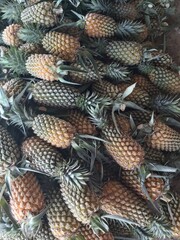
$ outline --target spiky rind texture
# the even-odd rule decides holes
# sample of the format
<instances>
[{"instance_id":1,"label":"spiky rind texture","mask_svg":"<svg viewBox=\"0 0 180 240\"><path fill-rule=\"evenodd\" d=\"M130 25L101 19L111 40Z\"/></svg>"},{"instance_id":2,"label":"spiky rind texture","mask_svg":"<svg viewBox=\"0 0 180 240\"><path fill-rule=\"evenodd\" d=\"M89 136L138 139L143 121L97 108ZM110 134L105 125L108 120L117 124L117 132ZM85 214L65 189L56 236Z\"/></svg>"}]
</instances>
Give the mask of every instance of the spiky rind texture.
<instances>
[{"instance_id":1,"label":"spiky rind texture","mask_svg":"<svg viewBox=\"0 0 180 240\"><path fill-rule=\"evenodd\" d=\"M39 214L45 207L45 201L43 193L37 180L34 174L30 172L26 172L23 176L19 176L11 181L10 184L11 193L10 204L11 210L14 217L18 223L21 223L26 220L26 219L30 214L34 216Z\"/></svg>"},{"instance_id":2,"label":"spiky rind texture","mask_svg":"<svg viewBox=\"0 0 180 240\"><path fill-rule=\"evenodd\" d=\"M21 43L21 41L18 36L18 31L20 30L21 26L22 25L16 24L12 24L8 26L3 30L2 35L2 39L5 44L9 46L16 46L16 47L20 45Z\"/></svg>"},{"instance_id":3,"label":"spiky rind texture","mask_svg":"<svg viewBox=\"0 0 180 240\"><path fill-rule=\"evenodd\" d=\"M26 82L22 79L12 79L8 81L2 86L4 87L2 87L5 92L8 98L9 97L10 97L18 95L24 88L26 84Z\"/></svg>"},{"instance_id":4,"label":"spiky rind texture","mask_svg":"<svg viewBox=\"0 0 180 240\"><path fill-rule=\"evenodd\" d=\"M54 146L61 148L66 148L70 146L72 141L75 136L76 131L74 127L68 122L53 116L42 114L40 114L35 117L32 124L32 128L35 134L42 139L51 144Z\"/></svg>"},{"instance_id":5,"label":"spiky rind texture","mask_svg":"<svg viewBox=\"0 0 180 240\"><path fill-rule=\"evenodd\" d=\"M62 59L68 61L72 62L76 60L77 55L78 51L80 48L80 44L79 39L68 34L51 31L52 32L48 32L44 37L42 41L42 44L45 50L50 53L56 55Z\"/></svg>"}]
</instances>

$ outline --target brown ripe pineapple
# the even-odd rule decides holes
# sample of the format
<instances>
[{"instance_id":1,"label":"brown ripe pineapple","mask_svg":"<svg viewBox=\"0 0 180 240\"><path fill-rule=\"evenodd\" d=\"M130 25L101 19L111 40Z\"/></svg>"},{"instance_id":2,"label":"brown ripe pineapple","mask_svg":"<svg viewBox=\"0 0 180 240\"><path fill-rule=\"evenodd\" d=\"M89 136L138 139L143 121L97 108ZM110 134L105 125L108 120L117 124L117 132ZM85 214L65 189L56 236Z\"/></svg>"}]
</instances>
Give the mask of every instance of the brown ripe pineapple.
<instances>
[{"instance_id":1,"label":"brown ripe pineapple","mask_svg":"<svg viewBox=\"0 0 180 240\"><path fill-rule=\"evenodd\" d=\"M28 172L23 175L19 175L18 177L11 180L10 183L11 194L10 203L11 210L14 217L19 224L21 224L26 221L27 218L33 216L38 215L45 207L45 205L44 196L39 184L34 174L30 172Z\"/></svg>"},{"instance_id":2,"label":"brown ripe pineapple","mask_svg":"<svg viewBox=\"0 0 180 240\"><path fill-rule=\"evenodd\" d=\"M37 234L35 236L35 240L58 240L58 239L54 237L50 229L49 225L45 222L43 222L43 224L40 229L39 229Z\"/></svg>"},{"instance_id":3,"label":"brown ripe pineapple","mask_svg":"<svg viewBox=\"0 0 180 240\"><path fill-rule=\"evenodd\" d=\"M152 84L148 78L142 75L136 75L138 74L132 76L132 80L137 83L137 86L142 88L144 90L149 94L152 96L155 95L159 94L159 90L157 86L156 87L153 83Z\"/></svg>"},{"instance_id":4,"label":"brown ripe pineapple","mask_svg":"<svg viewBox=\"0 0 180 240\"><path fill-rule=\"evenodd\" d=\"M14 46L16 47L20 45L21 44L21 40L19 38L17 34L21 27L21 25L17 24L12 24L8 26L3 30L2 35L2 39L5 44L10 46Z\"/></svg>"},{"instance_id":5,"label":"brown ripe pineapple","mask_svg":"<svg viewBox=\"0 0 180 240\"><path fill-rule=\"evenodd\" d=\"M80 44L79 39L68 34L51 31L52 32L48 32L44 37L42 41L42 44L45 50L50 53L59 57L64 60L72 62L76 60L77 55L80 48Z\"/></svg>"},{"instance_id":6,"label":"brown ripe pineapple","mask_svg":"<svg viewBox=\"0 0 180 240\"><path fill-rule=\"evenodd\" d=\"M113 99L116 99L118 96L118 94L122 93L131 85L127 83L125 83L113 84L105 80L104 80L97 82L93 83L92 87L94 91L101 95L105 95ZM142 107L149 107L151 99L150 100L150 95L144 90L142 89L138 86L136 86L131 94L125 98L125 100L133 102Z\"/></svg>"},{"instance_id":7,"label":"brown ripe pineapple","mask_svg":"<svg viewBox=\"0 0 180 240\"><path fill-rule=\"evenodd\" d=\"M76 234L78 235L76 236L80 236L84 237L84 240L114 240L114 238L112 234L108 232L109 233L100 234L99 233L97 237L96 233L95 235L92 230L89 226L85 225L81 225Z\"/></svg>"},{"instance_id":8,"label":"brown ripe pineapple","mask_svg":"<svg viewBox=\"0 0 180 240\"><path fill-rule=\"evenodd\" d=\"M102 194L100 202L101 204L101 209L106 212L113 215L117 215L124 218L128 219L138 224L140 227L148 229L148 232L152 234L154 238L155 237L163 238L171 236L171 232L168 227L163 220L158 220L157 218L155 219L152 213L148 207L146 201L123 185L119 182L115 181L109 181L104 185Z\"/></svg>"},{"instance_id":9,"label":"brown ripe pineapple","mask_svg":"<svg viewBox=\"0 0 180 240\"><path fill-rule=\"evenodd\" d=\"M96 213L99 209L99 200L97 196L90 189L88 185L85 185L80 188L75 187L70 184L64 183L62 182L60 186L61 186L61 192L64 200L70 210L76 219L81 223L90 225L91 224L91 220Z\"/></svg>"},{"instance_id":10,"label":"brown ripe pineapple","mask_svg":"<svg viewBox=\"0 0 180 240\"><path fill-rule=\"evenodd\" d=\"M35 117L32 122L32 128L35 134L42 139L50 143L54 146L62 148L66 148L70 146L72 141L75 136L76 131L74 126L73 126L68 122L50 115L40 114Z\"/></svg>"},{"instance_id":11,"label":"brown ripe pineapple","mask_svg":"<svg viewBox=\"0 0 180 240\"><path fill-rule=\"evenodd\" d=\"M81 134L96 135L97 135L97 131L95 126L92 124L87 115L86 115L82 112L79 110L73 109L75 110L72 110L68 111L68 117L66 118L68 122L70 122L76 129L77 133Z\"/></svg>"},{"instance_id":12,"label":"brown ripe pineapple","mask_svg":"<svg viewBox=\"0 0 180 240\"><path fill-rule=\"evenodd\" d=\"M180 149L180 133L177 132L168 126L164 123L159 120L156 120L153 127L153 132L147 136L146 142L148 146L149 146L156 149L166 151L176 151Z\"/></svg>"},{"instance_id":13,"label":"brown ripe pineapple","mask_svg":"<svg viewBox=\"0 0 180 240\"><path fill-rule=\"evenodd\" d=\"M44 1L39 3L38 3L28 7L24 9L21 13L21 19L24 24L31 23L33 23L41 25L47 27L52 27L56 24L58 19L57 16L58 14L62 13L61 9L58 13L54 7L54 4L50 2Z\"/></svg>"},{"instance_id":14,"label":"brown ripe pineapple","mask_svg":"<svg viewBox=\"0 0 180 240\"><path fill-rule=\"evenodd\" d=\"M130 188L139 195L145 199L147 199L147 196L143 192L139 177L137 171L133 171L123 170L121 172L121 179L124 184L128 187ZM151 176L147 178L146 179L144 184L148 193L150 198L154 201L160 197L162 195L165 188L165 183L163 179L161 178L155 177L151 177Z\"/></svg>"},{"instance_id":15,"label":"brown ripe pineapple","mask_svg":"<svg viewBox=\"0 0 180 240\"><path fill-rule=\"evenodd\" d=\"M50 192L47 197L47 205L49 206L47 210L47 217L48 221L51 231L55 238L60 239L68 239L72 237L78 229L80 225L80 224L72 214L62 197L59 189L55 189L51 191Z\"/></svg>"},{"instance_id":16,"label":"brown ripe pineapple","mask_svg":"<svg viewBox=\"0 0 180 240\"><path fill-rule=\"evenodd\" d=\"M35 54L42 53L42 47L41 49L40 45L33 43L26 43L22 44L19 48L19 50L23 51L27 54L32 54L37 53Z\"/></svg>"},{"instance_id":17,"label":"brown ripe pineapple","mask_svg":"<svg viewBox=\"0 0 180 240\"><path fill-rule=\"evenodd\" d=\"M4 180L4 176L9 167L20 160L20 154L21 156L20 150L18 146L7 130L2 126L0 124L0 138L1 142L0 149L0 174L1 172L0 180L0 184L4 184L5 178Z\"/></svg>"}]
</instances>

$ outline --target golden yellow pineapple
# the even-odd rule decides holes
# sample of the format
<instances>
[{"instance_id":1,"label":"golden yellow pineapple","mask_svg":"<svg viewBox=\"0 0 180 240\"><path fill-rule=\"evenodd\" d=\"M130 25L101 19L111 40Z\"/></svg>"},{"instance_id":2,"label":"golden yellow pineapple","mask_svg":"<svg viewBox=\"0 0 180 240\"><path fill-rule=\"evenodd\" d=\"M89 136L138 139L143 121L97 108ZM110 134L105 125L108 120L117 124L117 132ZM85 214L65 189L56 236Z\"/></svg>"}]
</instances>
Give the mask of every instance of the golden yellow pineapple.
<instances>
[{"instance_id":1,"label":"golden yellow pineapple","mask_svg":"<svg viewBox=\"0 0 180 240\"><path fill-rule=\"evenodd\" d=\"M44 37L42 41L43 46L46 51L52 54L56 55L62 59L70 62L75 61L78 53L78 51L80 48L80 44L79 39L68 34L52 31L50 32L48 32Z\"/></svg>"},{"instance_id":2,"label":"golden yellow pineapple","mask_svg":"<svg viewBox=\"0 0 180 240\"><path fill-rule=\"evenodd\" d=\"M12 213L14 217L19 224L21 224L26 221L27 217L38 215L45 207L45 201L43 193L37 180L34 174L30 172L28 172L23 175L19 175L18 177L11 180L10 183L11 194L10 201L10 205Z\"/></svg>"},{"instance_id":3,"label":"golden yellow pineapple","mask_svg":"<svg viewBox=\"0 0 180 240\"><path fill-rule=\"evenodd\" d=\"M151 95L151 96L156 95L158 94L160 90L159 90L157 86L156 86L151 82L150 81L148 78L142 75L140 75L136 74L132 76L132 80L137 83L137 86L140 87Z\"/></svg>"},{"instance_id":4,"label":"golden yellow pineapple","mask_svg":"<svg viewBox=\"0 0 180 240\"><path fill-rule=\"evenodd\" d=\"M155 218L149 208L146 201L119 182L115 181L109 181L104 185L102 194L100 202L102 210L110 214L119 216L130 220L134 222L139 226L146 229L153 237L166 238L171 237L172 234L166 222L162 219Z\"/></svg>"},{"instance_id":5,"label":"golden yellow pineapple","mask_svg":"<svg viewBox=\"0 0 180 240\"><path fill-rule=\"evenodd\" d=\"M32 128L35 134L42 139L50 143L54 146L62 148L66 148L70 146L72 141L75 136L76 132L75 127L73 126L68 122L53 116L42 114L40 114L35 117L32 122Z\"/></svg>"},{"instance_id":6,"label":"golden yellow pineapple","mask_svg":"<svg viewBox=\"0 0 180 240\"><path fill-rule=\"evenodd\" d=\"M124 93L124 91L131 85L127 83L112 84L112 83L105 80L104 80L97 82L93 83L92 87L94 91L101 95L105 95L113 99L116 99L120 93ZM133 102L142 107L149 107L151 101L150 96L146 91L142 89L138 86L136 86L130 95L126 97L125 101L129 101Z\"/></svg>"},{"instance_id":7,"label":"golden yellow pineapple","mask_svg":"<svg viewBox=\"0 0 180 240\"><path fill-rule=\"evenodd\" d=\"M21 26L22 25L16 24L12 24L8 26L3 30L2 35L2 39L5 44L9 46L16 46L16 47L20 45L22 43L18 36L18 31L20 30Z\"/></svg>"},{"instance_id":8,"label":"golden yellow pineapple","mask_svg":"<svg viewBox=\"0 0 180 240\"><path fill-rule=\"evenodd\" d=\"M18 146L8 131L1 125L0 126L0 138L1 142L0 149L0 184L4 184L5 180L4 178L6 172L10 166L16 163L20 160L20 156L21 156L20 150Z\"/></svg>"},{"instance_id":9,"label":"golden yellow pineapple","mask_svg":"<svg viewBox=\"0 0 180 240\"><path fill-rule=\"evenodd\" d=\"M90 37L110 37L114 36L117 26L116 22L110 17L101 14L95 13L88 13L85 18L85 33Z\"/></svg>"},{"instance_id":10,"label":"golden yellow pineapple","mask_svg":"<svg viewBox=\"0 0 180 240\"><path fill-rule=\"evenodd\" d=\"M143 191L142 188L141 184L140 180L141 181L137 171L122 170L121 173L121 179L124 184L128 187L130 188L139 195L145 199L147 199L147 197ZM154 201L160 197L163 193L165 189L165 183L163 179L161 178L155 177L151 177L151 176L147 178L146 178L144 183L144 187L145 186L150 198Z\"/></svg>"},{"instance_id":11,"label":"golden yellow pineapple","mask_svg":"<svg viewBox=\"0 0 180 240\"><path fill-rule=\"evenodd\" d=\"M29 73L33 76L44 80L50 81L54 81L59 79L59 77L57 73L57 57L54 56L49 54L33 54L29 56L26 61L26 68Z\"/></svg>"},{"instance_id":12,"label":"golden yellow pineapple","mask_svg":"<svg viewBox=\"0 0 180 240\"><path fill-rule=\"evenodd\" d=\"M55 238L60 239L68 239L73 236L78 229L80 225L80 224L73 215L64 201L60 193L60 189L55 189L51 191L50 192L47 197L47 205L49 206L47 210L47 217L48 221L51 231Z\"/></svg>"},{"instance_id":13,"label":"golden yellow pineapple","mask_svg":"<svg viewBox=\"0 0 180 240\"><path fill-rule=\"evenodd\" d=\"M54 8L54 3L45 1L38 3L31 6L29 6L22 11L21 14L21 19L24 24L31 23L33 23L41 25L47 27L52 27L57 23L58 19L58 15L62 13L62 10L56 11L55 6Z\"/></svg>"},{"instance_id":14,"label":"golden yellow pineapple","mask_svg":"<svg viewBox=\"0 0 180 240\"><path fill-rule=\"evenodd\" d=\"M91 122L87 115L79 110L73 109L75 110L72 110L68 111L68 117L66 118L68 122L70 122L76 129L77 133L81 134L96 135L97 135L97 131L96 128Z\"/></svg>"}]
</instances>

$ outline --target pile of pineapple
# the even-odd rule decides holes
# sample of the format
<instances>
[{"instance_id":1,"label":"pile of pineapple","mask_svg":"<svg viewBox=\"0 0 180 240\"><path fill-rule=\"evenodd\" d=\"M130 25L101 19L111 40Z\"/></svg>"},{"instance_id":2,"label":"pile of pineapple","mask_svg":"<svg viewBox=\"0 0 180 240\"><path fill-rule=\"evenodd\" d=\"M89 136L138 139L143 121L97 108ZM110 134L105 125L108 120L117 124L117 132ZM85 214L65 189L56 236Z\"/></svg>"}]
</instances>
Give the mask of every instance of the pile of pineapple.
<instances>
[{"instance_id":1,"label":"pile of pineapple","mask_svg":"<svg viewBox=\"0 0 180 240\"><path fill-rule=\"evenodd\" d=\"M168 30L168 15L173 11L173 1L169 0L46 0L1 0L0 7L1 26L0 51L0 172L0 240L99 240L128 239L144 240L167 239L180 239L180 196L171 186L179 172L180 142L180 80L177 67L171 57L165 51L165 37ZM157 37L164 40L159 49L154 43Z\"/></svg>"}]
</instances>

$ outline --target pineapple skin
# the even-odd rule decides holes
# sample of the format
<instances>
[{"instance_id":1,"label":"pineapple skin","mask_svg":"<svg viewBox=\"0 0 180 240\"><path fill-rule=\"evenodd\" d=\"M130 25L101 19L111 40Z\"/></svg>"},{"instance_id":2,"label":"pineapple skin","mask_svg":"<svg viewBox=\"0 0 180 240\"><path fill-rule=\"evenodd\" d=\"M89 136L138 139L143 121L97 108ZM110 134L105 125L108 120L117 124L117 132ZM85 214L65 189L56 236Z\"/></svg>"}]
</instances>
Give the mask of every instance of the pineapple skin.
<instances>
[{"instance_id":1,"label":"pineapple skin","mask_svg":"<svg viewBox=\"0 0 180 240\"><path fill-rule=\"evenodd\" d=\"M149 137L148 135L146 142L148 146L154 148L158 150L169 151L176 151L180 149L180 134L173 129L168 126L159 120L158 119L155 123L154 127L153 132Z\"/></svg>"},{"instance_id":2,"label":"pineapple skin","mask_svg":"<svg viewBox=\"0 0 180 240\"><path fill-rule=\"evenodd\" d=\"M93 193L87 185L85 185L80 188L76 188L72 186L62 182L61 185L61 191L63 198L67 205L70 210L75 218L80 222L84 224L90 224L91 216L99 210L99 200L97 196Z\"/></svg>"},{"instance_id":3,"label":"pineapple skin","mask_svg":"<svg viewBox=\"0 0 180 240\"><path fill-rule=\"evenodd\" d=\"M55 176L57 175L56 168L58 163L63 163L64 161L62 156L57 150L57 149L50 144L39 138L35 136L28 138L23 142L21 149L22 149L23 156L27 158L30 162L30 166L35 169L43 172L51 176Z\"/></svg>"},{"instance_id":4,"label":"pineapple skin","mask_svg":"<svg viewBox=\"0 0 180 240\"><path fill-rule=\"evenodd\" d=\"M139 64L141 60L143 54L143 50L142 45L136 42L116 41L110 41L106 47L105 52L109 58L115 61L117 61L123 64L123 65L127 65L131 66Z\"/></svg>"},{"instance_id":5,"label":"pineapple skin","mask_svg":"<svg viewBox=\"0 0 180 240\"><path fill-rule=\"evenodd\" d=\"M48 195L47 200L47 204L49 207L47 211L47 217L50 228L55 238L60 239L69 239L78 229L80 225L80 223L73 216L71 212L62 197L60 193L59 189L55 189Z\"/></svg>"},{"instance_id":6,"label":"pineapple skin","mask_svg":"<svg viewBox=\"0 0 180 240\"><path fill-rule=\"evenodd\" d=\"M5 173L9 166L19 161L21 154L20 150L18 146L14 140L11 136L9 132L1 125L0 126L0 138L1 142L0 153L0 173ZM0 176L0 184L4 184L4 176Z\"/></svg>"},{"instance_id":7,"label":"pineapple skin","mask_svg":"<svg viewBox=\"0 0 180 240\"><path fill-rule=\"evenodd\" d=\"M75 108L77 104L76 103L78 99L81 95L79 91L76 89L58 82L51 82L39 81L33 85L32 93L34 101L45 106L62 108L66 108L70 109Z\"/></svg>"},{"instance_id":8,"label":"pineapple skin","mask_svg":"<svg viewBox=\"0 0 180 240\"><path fill-rule=\"evenodd\" d=\"M94 37L99 38L104 37L113 37L115 33L117 25L115 21L110 17L101 14L95 13L88 13L85 18L85 33L90 37Z\"/></svg>"},{"instance_id":9,"label":"pineapple skin","mask_svg":"<svg viewBox=\"0 0 180 240\"><path fill-rule=\"evenodd\" d=\"M16 24L12 24L8 26L3 30L2 35L2 39L5 44L9 46L11 46L18 47L21 43L21 41L18 36L18 31L20 30L21 26L22 25Z\"/></svg>"},{"instance_id":10,"label":"pineapple skin","mask_svg":"<svg viewBox=\"0 0 180 240\"><path fill-rule=\"evenodd\" d=\"M46 54L33 54L29 56L26 61L26 69L32 76L48 81L54 81L59 79L59 77L56 71L57 69L57 59L55 56Z\"/></svg>"},{"instance_id":11,"label":"pineapple skin","mask_svg":"<svg viewBox=\"0 0 180 240\"><path fill-rule=\"evenodd\" d=\"M144 194L142 190L141 185L137 171L132 171L122 170L121 173L121 179L124 184L128 187L130 188L139 195L146 200L147 198L145 194ZM154 201L160 197L163 193L165 186L163 179L154 177L148 177L145 181L145 186L148 192L150 198Z\"/></svg>"},{"instance_id":12,"label":"pineapple skin","mask_svg":"<svg viewBox=\"0 0 180 240\"><path fill-rule=\"evenodd\" d=\"M180 93L180 78L178 74L178 73L172 71L168 69L160 67L155 67L148 75L151 82L155 84L160 89L166 92L173 93Z\"/></svg>"},{"instance_id":13,"label":"pineapple skin","mask_svg":"<svg viewBox=\"0 0 180 240\"><path fill-rule=\"evenodd\" d=\"M113 125L110 125L105 128L102 131L101 135L103 139L107 140L107 144L105 141L104 145L107 151L119 165L123 168L128 170L132 170L138 167L144 160L144 151L142 147L130 136L123 132L119 133L117 131Z\"/></svg>"},{"instance_id":14,"label":"pineapple skin","mask_svg":"<svg viewBox=\"0 0 180 240\"><path fill-rule=\"evenodd\" d=\"M80 44L79 39L68 34L56 32L52 31L47 33L42 40L42 44L44 49L48 52L52 54L57 56L66 61L72 62L76 60L76 58L78 51L80 48Z\"/></svg>"},{"instance_id":15,"label":"pineapple skin","mask_svg":"<svg viewBox=\"0 0 180 240\"><path fill-rule=\"evenodd\" d=\"M57 22L57 17L55 13L53 11L53 3L49 2L41 2L34 5L28 7L24 9L21 13L21 19L24 24L31 23L39 24L39 25L47 27L53 27Z\"/></svg>"},{"instance_id":16,"label":"pineapple skin","mask_svg":"<svg viewBox=\"0 0 180 240\"><path fill-rule=\"evenodd\" d=\"M2 87L6 94L9 99L10 97L18 95L24 88L26 84L26 82L22 79L18 79L14 78L16 79L12 79L6 82L3 86L4 87Z\"/></svg>"},{"instance_id":17,"label":"pineapple skin","mask_svg":"<svg viewBox=\"0 0 180 240\"><path fill-rule=\"evenodd\" d=\"M82 112L81 111L76 109L71 109L73 110L68 111L68 115L67 120L69 122L75 127L78 134L84 134L93 135L97 135L97 131L95 125L93 125L87 115L86 115Z\"/></svg>"},{"instance_id":18,"label":"pineapple skin","mask_svg":"<svg viewBox=\"0 0 180 240\"><path fill-rule=\"evenodd\" d=\"M35 134L40 138L54 146L64 149L70 146L72 141L75 136L76 131L74 127L68 122L50 115L40 114L35 117L32 124L32 128Z\"/></svg>"},{"instance_id":19,"label":"pineapple skin","mask_svg":"<svg viewBox=\"0 0 180 240\"><path fill-rule=\"evenodd\" d=\"M143 227L146 227L150 225L153 217L152 214L147 206L147 205L146 201L130 190L119 182L115 181L109 181L104 185L102 194L100 202L101 206L101 209L106 212L113 215L118 215L125 218L135 222L139 224Z\"/></svg>"},{"instance_id":20,"label":"pineapple skin","mask_svg":"<svg viewBox=\"0 0 180 240\"><path fill-rule=\"evenodd\" d=\"M152 96L155 95L159 94L159 89L154 84L150 82L148 78L142 75L136 75L138 74L134 75L133 76L132 78L133 82L136 82L138 87L142 88L144 90L150 95Z\"/></svg>"},{"instance_id":21,"label":"pineapple skin","mask_svg":"<svg viewBox=\"0 0 180 240\"><path fill-rule=\"evenodd\" d=\"M43 223L42 227L40 229L36 235L35 238L35 240L58 240L58 238L55 238L52 233L50 229L50 228L47 223Z\"/></svg>"},{"instance_id":22,"label":"pineapple skin","mask_svg":"<svg viewBox=\"0 0 180 240\"><path fill-rule=\"evenodd\" d=\"M104 80L103 81L95 82L92 86L93 90L97 92L98 94L105 95L111 98L115 99L117 98L119 93L123 93L126 89L126 88L130 86L130 84L124 83L116 84L116 85ZM142 107L149 107L151 100L150 96L146 91L141 89L140 87L136 86L133 91L125 100L130 101L131 101Z\"/></svg>"},{"instance_id":23,"label":"pineapple skin","mask_svg":"<svg viewBox=\"0 0 180 240\"><path fill-rule=\"evenodd\" d=\"M29 214L36 215L38 215L45 207L45 199L43 193L37 180L34 174L30 172L26 172L23 176L19 176L15 179L11 181L11 192L10 205L12 213L14 217L18 223L22 223L26 218Z\"/></svg>"},{"instance_id":24,"label":"pineapple skin","mask_svg":"<svg viewBox=\"0 0 180 240\"><path fill-rule=\"evenodd\" d=\"M26 43L22 44L19 48L19 50L23 51L27 54L36 54L34 53L38 54L43 52L42 47L41 49L40 45L33 43Z\"/></svg>"},{"instance_id":25,"label":"pineapple skin","mask_svg":"<svg viewBox=\"0 0 180 240\"><path fill-rule=\"evenodd\" d=\"M97 236L98 235L94 234L92 230L89 226L85 225L81 225L77 232L77 235L83 236L84 238L84 240L114 240L114 238L112 234L108 232L104 234L100 234Z\"/></svg>"}]
</instances>

